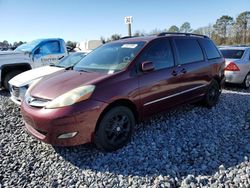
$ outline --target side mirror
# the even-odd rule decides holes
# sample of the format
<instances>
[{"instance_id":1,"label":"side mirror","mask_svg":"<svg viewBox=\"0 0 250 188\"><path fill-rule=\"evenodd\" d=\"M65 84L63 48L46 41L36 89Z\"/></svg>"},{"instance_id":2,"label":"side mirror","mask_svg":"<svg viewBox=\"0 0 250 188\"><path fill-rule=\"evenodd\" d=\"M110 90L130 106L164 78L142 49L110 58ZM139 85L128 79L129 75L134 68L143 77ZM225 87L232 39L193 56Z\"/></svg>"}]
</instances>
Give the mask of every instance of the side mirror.
<instances>
[{"instance_id":1,"label":"side mirror","mask_svg":"<svg viewBox=\"0 0 250 188\"><path fill-rule=\"evenodd\" d=\"M141 64L141 68L143 72L153 71L155 68L154 63L150 61L146 61Z\"/></svg>"}]
</instances>

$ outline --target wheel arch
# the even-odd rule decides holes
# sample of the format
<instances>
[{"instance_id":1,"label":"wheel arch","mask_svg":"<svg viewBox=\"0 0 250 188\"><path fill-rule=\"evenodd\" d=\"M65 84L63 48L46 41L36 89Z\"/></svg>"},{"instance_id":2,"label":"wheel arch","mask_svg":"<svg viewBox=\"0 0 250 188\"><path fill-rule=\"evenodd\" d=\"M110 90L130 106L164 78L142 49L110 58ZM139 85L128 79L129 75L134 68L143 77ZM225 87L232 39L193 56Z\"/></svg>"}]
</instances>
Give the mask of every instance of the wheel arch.
<instances>
[{"instance_id":1,"label":"wheel arch","mask_svg":"<svg viewBox=\"0 0 250 188\"><path fill-rule=\"evenodd\" d=\"M95 131L95 133L98 128L101 120L106 113L112 108L118 106L124 106L130 109L132 112L135 118L137 124L139 120L139 113L136 106L131 100L127 99L118 99L114 101L107 106L103 111L99 117L96 124Z\"/></svg>"},{"instance_id":2,"label":"wheel arch","mask_svg":"<svg viewBox=\"0 0 250 188\"><path fill-rule=\"evenodd\" d=\"M215 76L211 79L214 80L218 83L218 84L220 88L221 90L222 88L221 84L222 78L218 76Z\"/></svg>"},{"instance_id":3,"label":"wheel arch","mask_svg":"<svg viewBox=\"0 0 250 188\"><path fill-rule=\"evenodd\" d=\"M8 73L12 71L21 70L23 72L31 69L31 65L28 63L20 63L16 64L7 64L2 66L1 69L1 78L2 82L1 83L3 87L3 81L5 77Z\"/></svg>"}]
</instances>

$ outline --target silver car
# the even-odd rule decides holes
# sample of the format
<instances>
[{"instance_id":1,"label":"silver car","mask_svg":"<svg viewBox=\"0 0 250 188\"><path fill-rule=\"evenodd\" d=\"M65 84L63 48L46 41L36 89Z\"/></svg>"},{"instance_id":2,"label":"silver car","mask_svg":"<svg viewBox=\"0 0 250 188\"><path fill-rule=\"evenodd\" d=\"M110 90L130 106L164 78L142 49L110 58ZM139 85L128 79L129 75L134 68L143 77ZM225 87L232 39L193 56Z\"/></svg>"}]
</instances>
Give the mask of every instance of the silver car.
<instances>
[{"instance_id":1,"label":"silver car","mask_svg":"<svg viewBox=\"0 0 250 188\"><path fill-rule=\"evenodd\" d=\"M73 66L86 56L86 53L82 52L74 52L60 60L59 63L55 64L51 64L50 66L45 66L26 71L16 76L9 81L9 85L11 96L11 100L15 103L19 105L20 105L23 98L29 86L38 81L44 77L50 74L66 69L68 69Z\"/></svg>"},{"instance_id":2,"label":"silver car","mask_svg":"<svg viewBox=\"0 0 250 188\"><path fill-rule=\"evenodd\" d=\"M226 82L229 83L240 84L246 88L250 88L250 47L236 47L230 46L232 47L224 47L220 48L220 50L224 57L226 61L225 72Z\"/></svg>"}]
</instances>

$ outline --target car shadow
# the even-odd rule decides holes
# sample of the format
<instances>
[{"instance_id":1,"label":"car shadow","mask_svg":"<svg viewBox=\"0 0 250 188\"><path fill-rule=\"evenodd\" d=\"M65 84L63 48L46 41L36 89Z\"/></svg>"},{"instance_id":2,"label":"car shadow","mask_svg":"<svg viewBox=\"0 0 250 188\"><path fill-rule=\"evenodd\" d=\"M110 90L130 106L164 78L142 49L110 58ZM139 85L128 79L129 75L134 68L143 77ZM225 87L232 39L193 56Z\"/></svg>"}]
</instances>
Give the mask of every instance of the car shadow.
<instances>
[{"instance_id":1,"label":"car shadow","mask_svg":"<svg viewBox=\"0 0 250 188\"><path fill-rule=\"evenodd\" d=\"M99 172L106 172L123 175L144 176L153 176L157 175L177 177L185 176L189 174L198 175L211 175L217 172L222 164L226 169L237 165L250 158L250 148L246 147L250 139L250 128L246 128L247 120L247 114L250 114L250 100L244 95L249 95L250 99L250 92L243 92L237 93L232 91L222 92L221 98L216 107L209 109L192 105L187 105L174 109L169 112L161 113L138 125L132 140L127 146L117 151L110 153L101 152L95 148L93 144L89 144L75 147L54 147L55 151L66 160L82 170L90 169ZM245 109L240 109L236 103L245 103ZM227 122L226 126L221 125L221 122ZM239 110L239 114L235 114L235 110Z\"/></svg>"},{"instance_id":2,"label":"car shadow","mask_svg":"<svg viewBox=\"0 0 250 188\"><path fill-rule=\"evenodd\" d=\"M0 89L0 96L10 96L10 93L7 91L3 89Z\"/></svg>"}]
</instances>

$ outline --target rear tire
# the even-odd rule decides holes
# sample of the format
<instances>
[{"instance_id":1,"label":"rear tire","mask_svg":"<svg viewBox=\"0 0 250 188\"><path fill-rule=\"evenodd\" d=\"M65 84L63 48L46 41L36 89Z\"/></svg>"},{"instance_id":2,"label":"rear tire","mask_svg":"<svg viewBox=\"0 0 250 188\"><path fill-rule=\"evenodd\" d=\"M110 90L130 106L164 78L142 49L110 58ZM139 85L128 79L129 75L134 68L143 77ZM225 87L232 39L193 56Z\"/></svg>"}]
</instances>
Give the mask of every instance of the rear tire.
<instances>
[{"instance_id":1,"label":"rear tire","mask_svg":"<svg viewBox=\"0 0 250 188\"><path fill-rule=\"evenodd\" d=\"M242 84L242 86L246 89L248 89L250 86L250 73L248 73L245 78Z\"/></svg>"},{"instance_id":2,"label":"rear tire","mask_svg":"<svg viewBox=\"0 0 250 188\"><path fill-rule=\"evenodd\" d=\"M134 115L130 109L124 106L117 106L112 108L107 112L105 114L102 118L99 124L95 133L94 142L99 149L105 151L109 152L114 151L126 145L130 140L132 136L134 129L135 123L135 119Z\"/></svg>"},{"instance_id":3,"label":"rear tire","mask_svg":"<svg viewBox=\"0 0 250 188\"><path fill-rule=\"evenodd\" d=\"M8 73L7 74L4 79L3 84L4 88L9 91L9 82L8 84L9 80L10 80L14 77L22 72L23 71L17 70L13 71L12 71Z\"/></svg>"},{"instance_id":4,"label":"rear tire","mask_svg":"<svg viewBox=\"0 0 250 188\"><path fill-rule=\"evenodd\" d=\"M207 89L206 93L202 102L203 102L204 106L209 107L207 108L211 108L216 105L219 99L221 92L218 82L214 80L213 79Z\"/></svg>"}]
</instances>

